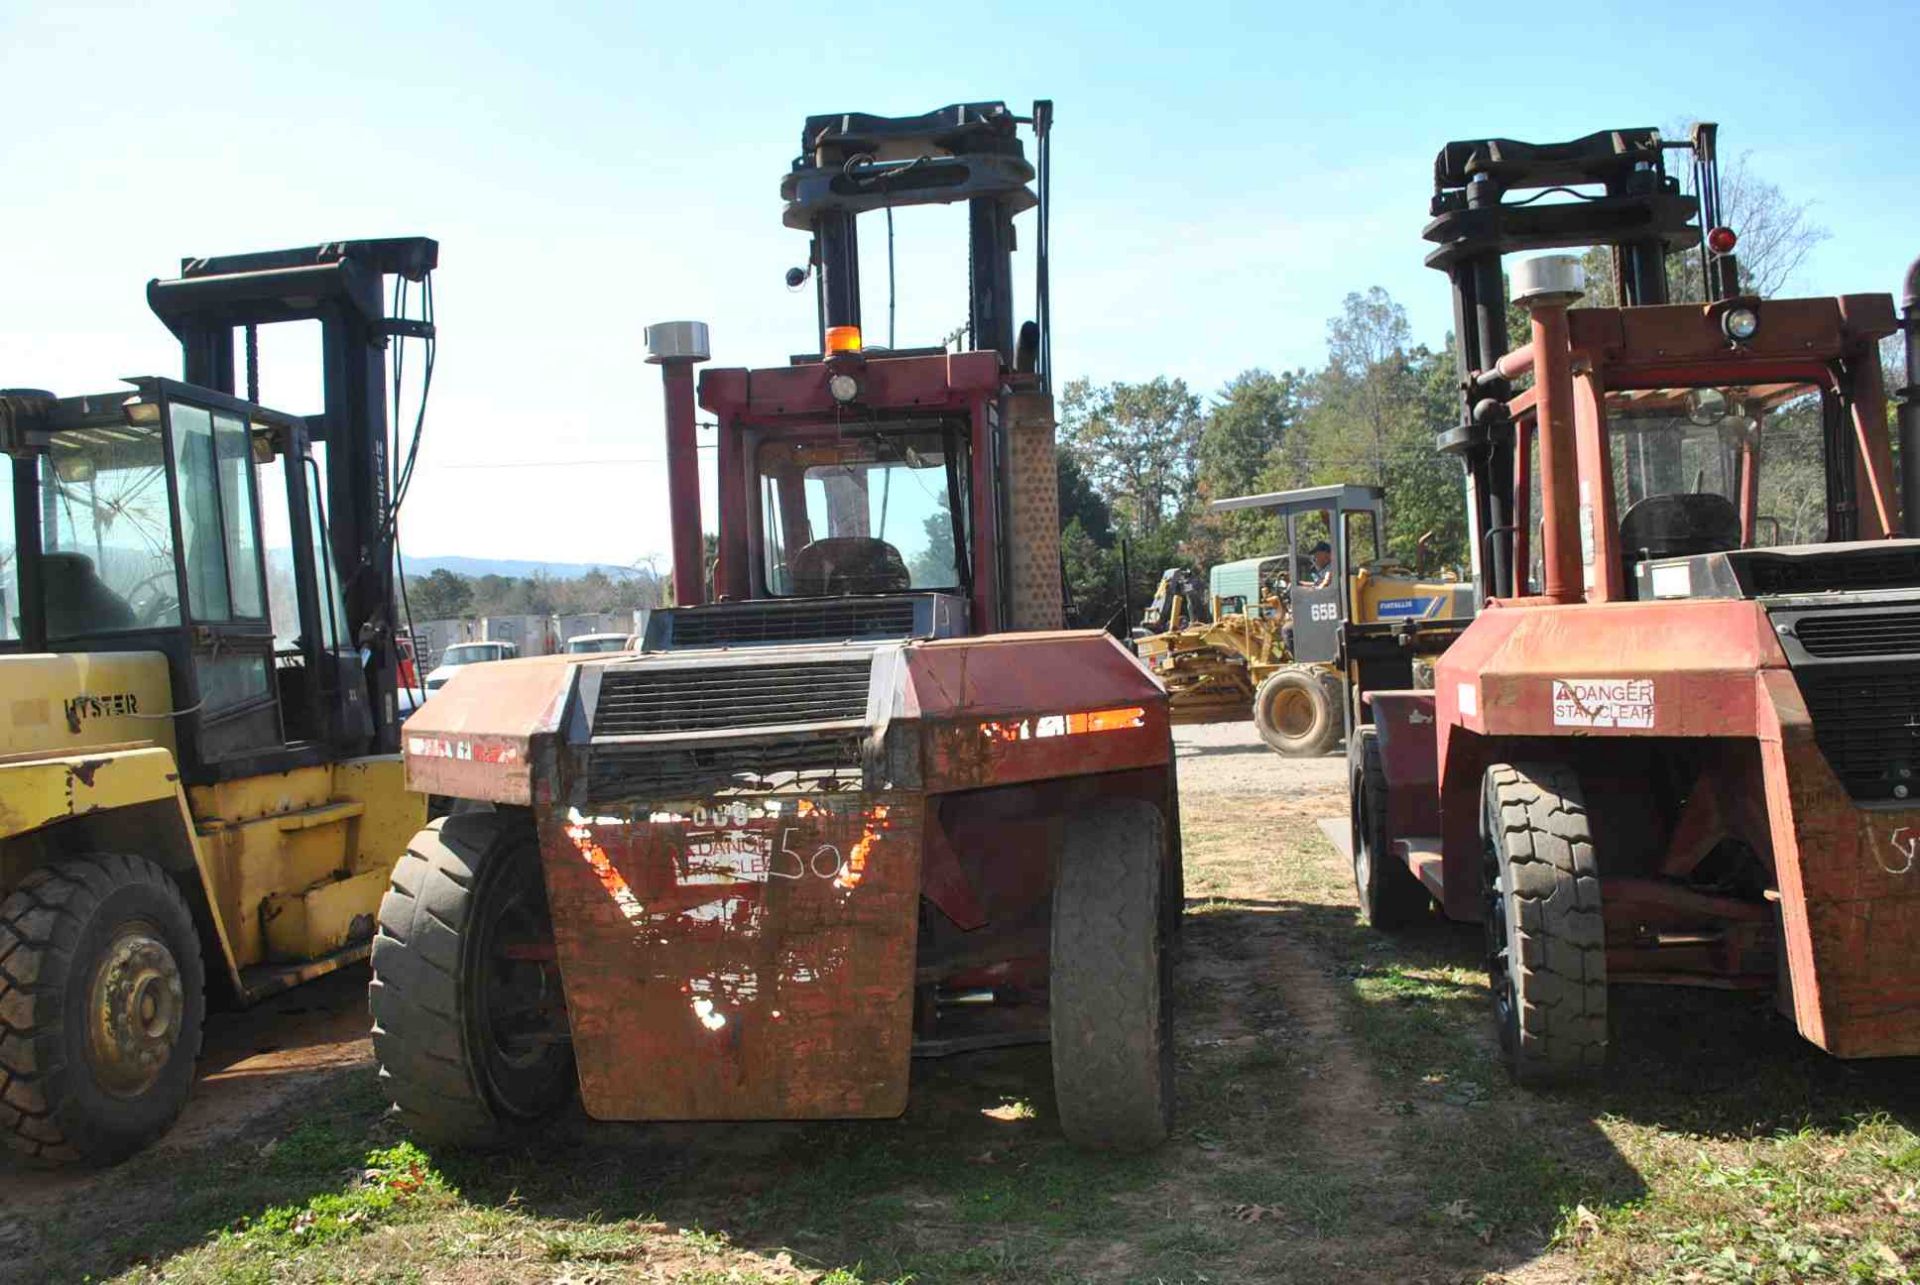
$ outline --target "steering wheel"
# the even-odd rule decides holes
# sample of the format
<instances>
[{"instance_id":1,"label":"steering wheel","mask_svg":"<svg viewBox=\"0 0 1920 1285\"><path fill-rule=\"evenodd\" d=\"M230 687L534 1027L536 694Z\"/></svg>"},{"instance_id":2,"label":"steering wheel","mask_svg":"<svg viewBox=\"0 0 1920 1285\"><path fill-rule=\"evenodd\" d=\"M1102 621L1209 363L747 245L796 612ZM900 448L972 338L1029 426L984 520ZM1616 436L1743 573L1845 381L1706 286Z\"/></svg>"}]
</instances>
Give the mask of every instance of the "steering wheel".
<instances>
[{"instance_id":1,"label":"steering wheel","mask_svg":"<svg viewBox=\"0 0 1920 1285\"><path fill-rule=\"evenodd\" d=\"M177 621L179 601L177 594L170 593L174 573L170 569L155 572L137 583L128 590L125 599L141 627L151 627L164 623L170 613ZM141 608L133 608L133 602L149 589L154 591L151 599Z\"/></svg>"}]
</instances>

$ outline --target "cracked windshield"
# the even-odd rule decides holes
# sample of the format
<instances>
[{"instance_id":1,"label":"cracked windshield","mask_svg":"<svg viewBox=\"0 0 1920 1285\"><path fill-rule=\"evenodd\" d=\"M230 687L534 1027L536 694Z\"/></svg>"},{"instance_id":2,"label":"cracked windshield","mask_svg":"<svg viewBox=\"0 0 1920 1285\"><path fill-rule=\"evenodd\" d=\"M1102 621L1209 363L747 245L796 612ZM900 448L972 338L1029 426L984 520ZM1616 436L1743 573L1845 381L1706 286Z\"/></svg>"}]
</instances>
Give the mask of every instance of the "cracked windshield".
<instances>
[{"instance_id":1,"label":"cracked windshield","mask_svg":"<svg viewBox=\"0 0 1920 1285\"><path fill-rule=\"evenodd\" d=\"M52 638L177 624L179 612L165 467L159 430L133 427L103 427L56 434L42 467L44 578L48 636Z\"/></svg>"}]
</instances>

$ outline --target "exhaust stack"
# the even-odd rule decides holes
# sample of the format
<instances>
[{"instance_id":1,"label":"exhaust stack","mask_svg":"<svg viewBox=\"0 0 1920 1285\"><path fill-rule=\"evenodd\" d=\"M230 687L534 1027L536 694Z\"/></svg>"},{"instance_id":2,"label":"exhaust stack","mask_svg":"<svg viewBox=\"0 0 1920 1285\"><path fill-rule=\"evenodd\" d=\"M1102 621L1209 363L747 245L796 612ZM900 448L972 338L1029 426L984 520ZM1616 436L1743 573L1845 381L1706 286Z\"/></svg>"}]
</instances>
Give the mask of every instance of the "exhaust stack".
<instances>
[{"instance_id":1,"label":"exhaust stack","mask_svg":"<svg viewBox=\"0 0 1920 1285\"><path fill-rule=\"evenodd\" d=\"M1570 255L1546 255L1522 262L1512 271L1513 300L1529 312L1531 319L1531 347L1537 390L1538 456L1542 490L1544 597L1556 603L1575 603L1585 597L1581 545L1577 530L1578 512L1573 391L1567 309L1584 291L1584 275L1579 259Z\"/></svg>"},{"instance_id":2,"label":"exhaust stack","mask_svg":"<svg viewBox=\"0 0 1920 1285\"><path fill-rule=\"evenodd\" d=\"M673 321L646 327L647 362L662 366L665 403L665 427L670 513L673 536L674 598L676 606L699 605L705 601L704 549L700 505L700 485L695 428L695 395L693 366L711 358L708 325L697 321Z\"/></svg>"},{"instance_id":3,"label":"exhaust stack","mask_svg":"<svg viewBox=\"0 0 1920 1285\"><path fill-rule=\"evenodd\" d=\"M1905 387L1900 390L1901 401L1898 411L1898 438L1901 457L1900 468L1903 511L1902 530L1907 537L1920 539L1920 258L1916 258L1906 273L1902 294L1903 322L1905 345Z\"/></svg>"}]
</instances>

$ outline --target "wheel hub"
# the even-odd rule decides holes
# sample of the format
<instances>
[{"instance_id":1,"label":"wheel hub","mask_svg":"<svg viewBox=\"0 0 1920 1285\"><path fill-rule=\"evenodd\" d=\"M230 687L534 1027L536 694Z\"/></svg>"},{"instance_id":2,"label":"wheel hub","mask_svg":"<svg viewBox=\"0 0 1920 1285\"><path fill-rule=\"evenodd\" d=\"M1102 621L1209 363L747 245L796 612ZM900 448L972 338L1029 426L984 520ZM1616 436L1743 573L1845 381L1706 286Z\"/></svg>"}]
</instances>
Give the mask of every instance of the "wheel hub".
<instances>
[{"instance_id":1,"label":"wheel hub","mask_svg":"<svg viewBox=\"0 0 1920 1285\"><path fill-rule=\"evenodd\" d=\"M123 925L103 954L92 981L88 1014L88 1054L97 1081L107 1092L124 1097L137 1096L152 1086L167 1065L180 1038L185 1009L185 996L178 963L169 947L145 924Z\"/></svg>"},{"instance_id":2,"label":"wheel hub","mask_svg":"<svg viewBox=\"0 0 1920 1285\"><path fill-rule=\"evenodd\" d=\"M1279 693L1274 712L1274 723L1286 735L1292 737L1302 736L1311 730L1314 719L1314 713L1310 699L1302 692L1290 690Z\"/></svg>"}]
</instances>

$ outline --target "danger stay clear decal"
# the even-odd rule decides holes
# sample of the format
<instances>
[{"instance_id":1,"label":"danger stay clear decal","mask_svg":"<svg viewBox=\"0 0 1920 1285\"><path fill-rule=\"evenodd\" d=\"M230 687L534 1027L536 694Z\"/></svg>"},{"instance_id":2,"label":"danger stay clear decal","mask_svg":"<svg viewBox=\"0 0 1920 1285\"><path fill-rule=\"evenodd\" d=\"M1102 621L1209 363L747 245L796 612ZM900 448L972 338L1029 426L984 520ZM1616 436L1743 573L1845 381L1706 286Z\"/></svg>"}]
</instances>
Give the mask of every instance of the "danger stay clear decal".
<instances>
[{"instance_id":1,"label":"danger stay clear decal","mask_svg":"<svg viewBox=\"0 0 1920 1285\"><path fill-rule=\"evenodd\" d=\"M1653 680L1644 678L1552 679L1553 716L1555 725L1612 728L1653 728L1656 705Z\"/></svg>"}]
</instances>

